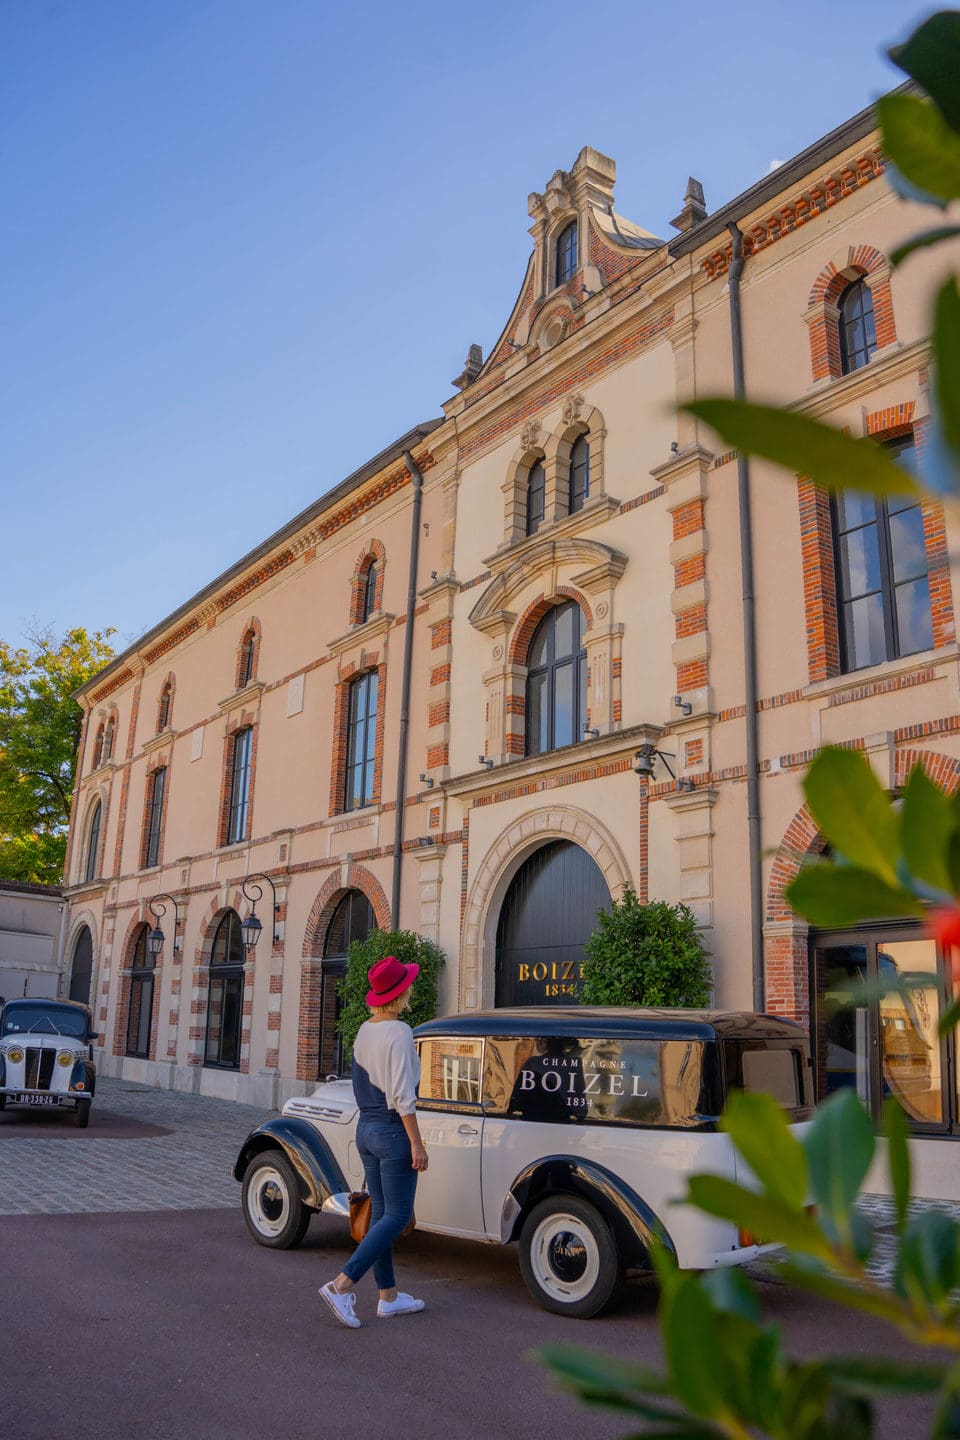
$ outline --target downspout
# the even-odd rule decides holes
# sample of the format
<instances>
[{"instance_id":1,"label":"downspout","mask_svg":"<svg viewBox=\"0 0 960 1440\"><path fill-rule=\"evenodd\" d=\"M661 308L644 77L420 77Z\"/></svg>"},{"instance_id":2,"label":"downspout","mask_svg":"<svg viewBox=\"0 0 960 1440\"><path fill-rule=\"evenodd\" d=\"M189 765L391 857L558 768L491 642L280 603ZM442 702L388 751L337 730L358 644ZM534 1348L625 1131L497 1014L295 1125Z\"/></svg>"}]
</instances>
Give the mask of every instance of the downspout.
<instances>
[{"instance_id":1,"label":"downspout","mask_svg":"<svg viewBox=\"0 0 960 1440\"><path fill-rule=\"evenodd\" d=\"M752 529L749 465L746 456L737 451L739 521L741 560L744 661L744 692L746 735L746 779L751 950L754 1011L763 1012L765 1007L765 983L763 953L763 920L759 775L759 743L757 705L757 664ZM732 238L732 257L729 270L730 319L734 396L743 401L745 394L740 282L744 265L742 234L735 222L727 226Z\"/></svg>"},{"instance_id":2,"label":"downspout","mask_svg":"<svg viewBox=\"0 0 960 1440\"><path fill-rule=\"evenodd\" d=\"M392 894L391 901L391 923L394 929L399 927L399 919L402 855L405 815L405 797L414 622L415 614L423 477L410 452L405 450L403 458L413 484L413 500L411 524L410 556L401 689L401 703L398 753L395 834L393 849Z\"/></svg>"}]
</instances>

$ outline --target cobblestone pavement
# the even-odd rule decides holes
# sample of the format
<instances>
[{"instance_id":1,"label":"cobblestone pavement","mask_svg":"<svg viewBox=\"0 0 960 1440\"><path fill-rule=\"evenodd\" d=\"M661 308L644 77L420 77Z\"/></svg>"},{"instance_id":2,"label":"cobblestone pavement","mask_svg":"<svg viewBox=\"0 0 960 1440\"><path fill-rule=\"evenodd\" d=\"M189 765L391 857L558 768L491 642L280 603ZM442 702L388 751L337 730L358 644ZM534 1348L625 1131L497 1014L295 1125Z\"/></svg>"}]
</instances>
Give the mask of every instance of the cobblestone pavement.
<instances>
[{"instance_id":1,"label":"cobblestone pavement","mask_svg":"<svg viewBox=\"0 0 960 1440\"><path fill-rule=\"evenodd\" d=\"M54 1136L4 1137L0 1144L0 1215L180 1210L239 1206L239 1186L231 1174L241 1143L252 1128L274 1112L207 1097L154 1089L119 1079L100 1076L95 1103L117 1115L171 1129L170 1135L140 1139L98 1138L93 1133L61 1139Z\"/></svg>"}]
</instances>

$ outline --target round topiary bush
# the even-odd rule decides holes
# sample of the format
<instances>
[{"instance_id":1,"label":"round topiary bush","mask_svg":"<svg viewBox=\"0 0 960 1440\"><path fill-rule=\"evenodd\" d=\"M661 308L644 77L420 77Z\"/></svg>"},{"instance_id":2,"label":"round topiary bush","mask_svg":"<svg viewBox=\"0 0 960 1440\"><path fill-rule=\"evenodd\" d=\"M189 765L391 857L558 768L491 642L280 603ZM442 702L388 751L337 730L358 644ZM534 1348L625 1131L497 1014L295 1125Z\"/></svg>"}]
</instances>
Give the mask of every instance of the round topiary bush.
<instances>
[{"instance_id":1,"label":"round topiary bush","mask_svg":"<svg viewBox=\"0 0 960 1440\"><path fill-rule=\"evenodd\" d=\"M711 977L702 941L690 908L683 904L673 905L661 900L642 905L634 891L628 885L620 898L598 914L598 926L586 942L580 1002L587 1005L614 1005L656 1007L703 1007L710 1001Z\"/></svg>"},{"instance_id":2,"label":"round topiary bush","mask_svg":"<svg viewBox=\"0 0 960 1440\"><path fill-rule=\"evenodd\" d=\"M414 983L411 1001L401 1018L412 1027L434 1017L437 1011L439 973L445 962L445 955L437 945L414 932L403 930L374 930L364 941L354 941L349 950L346 974L338 985L338 995L342 1005L337 1027L343 1039L345 1063L349 1061L357 1032L370 1013L365 1000L368 987L367 972L377 961L391 954L405 964L417 963L421 970Z\"/></svg>"}]
</instances>

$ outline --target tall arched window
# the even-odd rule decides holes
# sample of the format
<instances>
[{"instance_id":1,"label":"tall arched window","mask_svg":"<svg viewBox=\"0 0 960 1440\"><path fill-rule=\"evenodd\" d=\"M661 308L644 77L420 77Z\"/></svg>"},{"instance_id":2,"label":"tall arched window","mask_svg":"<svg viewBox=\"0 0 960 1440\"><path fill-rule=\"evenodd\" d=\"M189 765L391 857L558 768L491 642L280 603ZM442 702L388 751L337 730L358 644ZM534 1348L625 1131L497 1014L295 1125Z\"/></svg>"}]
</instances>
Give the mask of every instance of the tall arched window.
<instances>
[{"instance_id":1,"label":"tall arched window","mask_svg":"<svg viewBox=\"0 0 960 1440\"><path fill-rule=\"evenodd\" d=\"M68 999L89 1005L93 963L92 935L88 926L83 925L78 933L74 946Z\"/></svg>"},{"instance_id":2,"label":"tall arched window","mask_svg":"<svg viewBox=\"0 0 960 1440\"><path fill-rule=\"evenodd\" d=\"M104 756L105 727L102 721L97 730L93 756L93 768L97 770L103 762Z\"/></svg>"},{"instance_id":3,"label":"tall arched window","mask_svg":"<svg viewBox=\"0 0 960 1440\"><path fill-rule=\"evenodd\" d=\"M555 254L555 285L560 286L570 280L577 270L578 228L576 221L572 221L560 233L556 241Z\"/></svg>"},{"instance_id":4,"label":"tall arched window","mask_svg":"<svg viewBox=\"0 0 960 1440\"><path fill-rule=\"evenodd\" d=\"M526 689L526 754L536 755L575 743L581 739L586 716L586 652L582 645L583 614L576 602L567 602L550 610L535 631L528 653L528 675Z\"/></svg>"},{"instance_id":5,"label":"tall arched window","mask_svg":"<svg viewBox=\"0 0 960 1440\"><path fill-rule=\"evenodd\" d=\"M582 509L589 495L589 462L590 458L589 443L586 435L581 434L576 439L571 450L569 468L569 513L572 514Z\"/></svg>"},{"instance_id":6,"label":"tall arched window","mask_svg":"<svg viewBox=\"0 0 960 1440\"><path fill-rule=\"evenodd\" d=\"M366 571L362 578L362 584L360 602L360 623L367 621L374 613L376 606L377 572L376 562L371 561L367 567Z\"/></svg>"},{"instance_id":7,"label":"tall arched window","mask_svg":"<svg viewBox=\"0 0 960 1440\"><path fill-rule=\"evenodd\" d=\"M545 475L543 463L538 458L528 471L526 503L526 532L528 536L535 534L543 523L545 511Z\"/></svg>"},{"instance_id":8,"label":"tall arched window","mask_svg":"<svg viewBox=\"0 0 960 1440\"><path fill-rule=\"evenodd\" d=\"M236 732L232 737L230 756L229 798L225 844L235 844L247 838L250 809L250 793L253 728L248 726Z\"/></svg>"},{"instance_id":9,"label":"tall arched window","mask_svg":"<svg viewBox=\"0 0 960 1440\"><path fill-rule=\"evenodd\" d=\"M89 882L97 878L99 870L99 858L102 812L101 802L97 800L89 823L85 864L84 871L84 881Z\"/></svg>"},{"instance_id":10,"label":"tall arched window","mask_svg":"<svg viewBox=\"0 0 960 1440\"><path fill-rule=\"evenodd\" d=\"M378 675L375 670L362 675L351 683L349 693L347 743L343 807L346 812L373 804L375 773L378 690Z\"/></svg>"},{"instance_id":11,"label":"tall arched window","mask_svg":"<svg viewBox=\"0 0 960 1440\"><path fill-rule=\"evenodd\" d=\"M337 993L339 983L345 974L350 946L355 941L364 941L377 926L373 909L367 897L357 889L344 893L334 910L324 938L321 976L318 1075L321 1079L331 1073L341 1074L343 1070L343 1041L336 1027L343 1004Z\"/></svg>"},{"instance_id":12,"label":"tall arched window","mask_svg":"<svg viewBox=\"0 0 960 1440\"><path fill-rule=\"evenodd\" d=\"M241 643L238 670L237 688L242 689L247 685L251 683L254 677L256 637L252 627L245 634Z\"/></svg>"},{"instance_id":13,"label":"tall arched window","mask_svg":"<svg viewBox=\"0 0 960 1440\"><path fill-rule=\"evenodd\" d=\"M143 863L146 868L154 867L159 864L166 777L166 767L160 767L149 776L148 787L147 813L145 817L145 838Z\"/></svg>"},{"instance_id":14,"label":"tall arched window","mask_svg":"<svg viewBox=\"0 0 960 1440\"><path fill-rule=\"evenodd\" d=\"M155 958L148 946L149 925L145 924L140 927L135 941L131 963L130 989L125 1054L129 1056L149 1059L151 1034L155 971Z\"/></svg>"},{"instance_id":15,"label":"tall arched window","mask_svg":"<svg viewBox=\"0 0 960 1440\"><path fill-rule=\"evenodd\" d=\"M115 718L111 715L107 720L104 732L102 759L104 762L110 760L113 755L115 732Z\"/></svg>"},{"instance_id":16,"label":"tall arched window","mask_svg":"<svg viewBox=\"0 0 960 1440\"><path fill-rule=\"evenodd\" d=\"M244 984L244 949L242 941L240 917L232 910L228 910L219 923L215 934L211 953L204 1058L204 1065L233 1069L239 1068Z\"/></svg>"},{"instance_id":17,"label":"tall arched window","mask_svg":"<svg viewBox=\"0 0 960 1440\"><path fill-rule=\"evenodd\" d=\"M867 364L877 347L873 300L870 288L865 279L860 278L847 287L839 298L841 369L843 374L851 373Z\"/></svg>"},{"instance_id":18,"label":"tall arched window","mask_svg":"<svg viewBox=\"0 0 960 1440\"><path fill-rule=\"evenodd\" d=\"M164 684L161 691L158 708L157 727L157 733L161 733L170 727L171 719L172 695L172 683L168 679Z\"/></svg>"}]
</instances>

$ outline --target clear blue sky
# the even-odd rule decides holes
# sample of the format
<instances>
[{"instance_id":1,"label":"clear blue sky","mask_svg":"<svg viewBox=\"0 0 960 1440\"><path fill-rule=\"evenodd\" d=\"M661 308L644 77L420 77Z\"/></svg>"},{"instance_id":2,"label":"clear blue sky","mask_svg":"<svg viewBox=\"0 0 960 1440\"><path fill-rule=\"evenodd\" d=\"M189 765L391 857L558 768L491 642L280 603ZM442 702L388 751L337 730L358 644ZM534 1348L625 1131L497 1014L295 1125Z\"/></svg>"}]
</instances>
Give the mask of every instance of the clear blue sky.
<instances>
[{"instance_id":1,"label":"clear blue sky","mask_svg":"<svg viewBox=\"0 0 960 1440\"><path fill-rule=\"evenodd\" d=\"M617 210L664 237L693 173L713 210L899 81L880 48L903 37L926 11L896 0L693 0L665 5L650 0L360 3L326 0L0 0L0 291L0 484L4 511L0 638L17 643L30 623L118 628L117 643L129 642L411 425L438 414L472 341L491 347L513 303L528 256L526 198L589 143L618 161Z\"/></svg>"}]
</instances>

